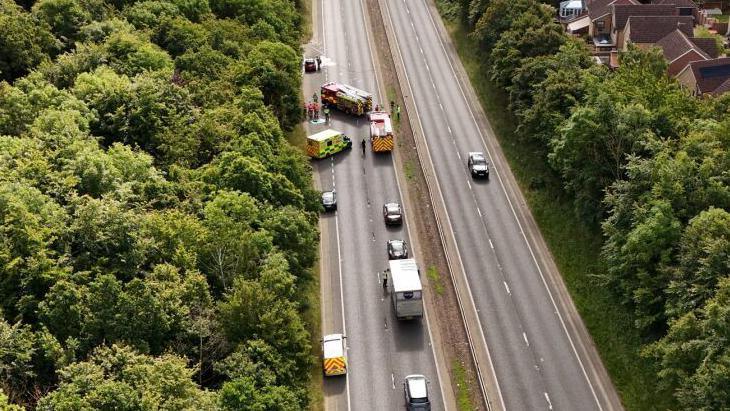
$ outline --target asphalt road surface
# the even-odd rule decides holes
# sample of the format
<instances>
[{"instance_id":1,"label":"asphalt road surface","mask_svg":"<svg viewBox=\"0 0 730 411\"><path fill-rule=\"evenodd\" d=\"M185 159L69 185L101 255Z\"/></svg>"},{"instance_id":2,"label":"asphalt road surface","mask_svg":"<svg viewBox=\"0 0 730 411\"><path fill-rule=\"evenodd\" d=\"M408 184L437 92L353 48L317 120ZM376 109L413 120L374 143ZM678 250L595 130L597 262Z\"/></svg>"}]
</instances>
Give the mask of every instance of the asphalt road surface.
<instances>
[{"instance_id":1,"label":"asphalt road surface","mask_svg":"<svg viewBox=\"0 0 730 411\"><path fill-rule=\"evenodd\" d=\"M391 19L421 124L445 202L449 218L491 355L501 393L500 401L508 410L605 410L618 408L615 391L597 378L587 364L589 360L576 349L576 336L569 332L565 317L533 250L526 238L502 178L499 167L491 169L490 181L477 181L472 179L466 167L468 152L481 151L493 155L484 143L493 138L488 130L481 130L467 103L467 99L438 29L438 17L425 0L386 0L387 11Z\"/></svg>"},{"instance_id":2,"label":"asphalt road surface","mask_svg":"<svg viewBox=\"0 0 730 411\"><path fill-rule=\"evenodd\" d=\"M390 239L404 239L410 244L407 227L385 228L382 216L382 204L392 201L402 203L391 154L374 155L368 146L365 157L361 153L360 142L368 133L369 128L365 117L348 116L332 109L331 124L307 124L308 135L330 127L343 132L353 139L353 149L323 160L312 161L321 190L336 189L338 205L337 213L323 214L320 221L323 334L345 333L347 337L348 373L346 377L326 377L324 383L325 406L327 410L387 410L404 409L402 381L407 374L425 374L430 381L429 392L434 410L444 410L438 374L426 319L404 322L396 321L388 295L382 290L380 273L387 267L386 241ZM317 32L307 50L309 56L323 55L323 71L304 75L304 95L309 101L322 83L329 81L339 81L374 93L374 101L382 105L386 99L379 95L361 1L315 0L315 28ZM406 223L409 212L404 209Z\"/></svg>"}]
</instances>

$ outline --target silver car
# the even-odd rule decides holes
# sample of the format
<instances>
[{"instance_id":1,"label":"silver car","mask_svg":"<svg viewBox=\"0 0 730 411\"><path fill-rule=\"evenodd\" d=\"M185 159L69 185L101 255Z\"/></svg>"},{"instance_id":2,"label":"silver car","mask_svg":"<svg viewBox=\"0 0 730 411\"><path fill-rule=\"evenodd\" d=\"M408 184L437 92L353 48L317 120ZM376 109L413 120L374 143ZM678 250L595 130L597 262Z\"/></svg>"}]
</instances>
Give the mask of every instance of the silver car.
<instances>
[{"instance_id":1,"label":"silver car","mask_svg":"<svg viewBox=\"0 0 730 411\"><path fill-rule=\"evenodd\" d=\"M430 410L431 407L428 395L428 382L425 376L418 374L405 376L404 387L404 392L407 410Z\"/></svg>"},{"instance_id":2,"label":"silver car","mask_svg":"<svg viewBox=\"0 0 730 411\"><path fill-rule=\"evenodd\" d=\"M489 178L489 166L485 156L482 152L470 152L468 158L468 167L471 173L472 177L478 177Z\"/></svg>"},{"instance_id":3,"label":"silver car","mask_svg":"<svg viewBox=\"0 0 730 411\"><path fill-rule=\"evenodd\" d=\"M384 221L386 225L398 225L402 224L402 210L400 204L393 202L384 204L383 209L383 213Z\"/></svg>"}]
</instances>

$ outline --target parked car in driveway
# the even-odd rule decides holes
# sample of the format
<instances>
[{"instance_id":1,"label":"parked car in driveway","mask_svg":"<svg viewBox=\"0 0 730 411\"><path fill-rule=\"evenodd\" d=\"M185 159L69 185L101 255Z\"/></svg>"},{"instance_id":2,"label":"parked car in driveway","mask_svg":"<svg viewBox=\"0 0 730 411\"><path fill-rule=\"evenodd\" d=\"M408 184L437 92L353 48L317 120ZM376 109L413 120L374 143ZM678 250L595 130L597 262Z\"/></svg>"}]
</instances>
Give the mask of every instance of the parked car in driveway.
<instances>
[{"instance_id":1,"label":"parked car in driveway","mask_svg":"<svg viewBox=\"0 0 730 411\"><path fill-rule=\"evenodd\" d=\"M398 225L402 224L402 210L400 204L393 202L384 204L383 209L383 213L384 221L386 225Z\"/></svg>"},{"instance_id":2,"label":"parked car in driveway","mask_svg":"<svg viewBox=\"0 0 730 411\"><path fill-rule=\"evenodd\" d=\"M388 257L390 260L397 259L403 259L408 258L408 251L406 242L402 240L397 239L393 240L389 240L387 243L387 247Z\"/></svg>"},{"instance_id":3,"label":"parked car in driveway","mask_svg":"<svg viewBox=\"0 0 730 411\"><path fill-rule=\"evenodd\" d=\"M485 156L482 152L470 152L468 158L468 167L471 173L472 177L478 177L489 178L489 166Z\"/></svg>"},{"instance_id":4,"label":"parked car in driveway","mask_svg":"<svg viewBox=\"0 0 730 411\"><path fill-rule=\"evenodd\" d=\"M428 382L425 376L418 374L405 376L404 387L404 393L407 410L431 410L430 401L428 395Z\"/></svg>"},{"instance_id":5,"label":"parked car in driveway","mask_svg":"<svg viewBox=\"0 0 730 411\"><path fill-rule=\"evenodd\" d=\"M334 189L330 191L324 191L321 196L321 200L323 208L327 211L333 211L337 209L336 191Z\"/></svg>"}]
</instances>

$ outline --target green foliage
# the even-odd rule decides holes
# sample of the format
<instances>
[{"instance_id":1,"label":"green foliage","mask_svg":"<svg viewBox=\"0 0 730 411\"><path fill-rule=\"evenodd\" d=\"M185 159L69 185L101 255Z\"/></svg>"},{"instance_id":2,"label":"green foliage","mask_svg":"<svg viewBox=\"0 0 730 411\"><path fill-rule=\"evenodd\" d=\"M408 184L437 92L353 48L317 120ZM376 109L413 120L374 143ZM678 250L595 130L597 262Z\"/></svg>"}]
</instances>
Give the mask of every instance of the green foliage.
<instances>
[{"instance_id":1,"label":"green foliage","mask_svg":"<svg viewBox=\"0 0 730 411\"><path fill-rule=\"evenodd\" d=\"M33 7L33 14L40 20L44 22L48 25L55 36L67 45L72 44L77 38L78 33L81 27L91 21L91 14L83 8L79 1L71 0L39 0Z\"/></svg>"},{"instance_id":2,"label":"green foliage","mask_svg":"<svg viewBox=\"0 0 730 411\"><path fill-rule=\"evenodd\" d=\"M101 409L134 410L152 409L163 410L211 410L216 409L213 396L193 383L191 377L194 371L187 367L185 359L167 354L160 357L152 357L140 354L125 346L114 345L97 349L88 360L70 365L59 372L60 382L59 388L39 401L38 410L88 410Z\"/></svg>"},{"instance_id":3,"label":"green foliage","mask_svg":"<svg viewBox=\"0 0 730 411\"><path fill-rule=\"evenodd\" d=\"M26 74L40 63L46 60L58 50L60 45L52 35L48 25L44 22L39 21L33 16L19 7L11 0L0 0L0 80L11 81Z\"/></svg>"},{"instance_id":4,"label":"green foliage","mask_svg":"<svg viewBox=\"0 0 730 411\"><path fill-rule=\"evenodd\" d=\"M290 0L231 3L231 19L217 19L222 3L203 0L142 1L40 0L28 13L7 0L0 0L0 80L0 101L0 388L0 408L11 409L9 403L45 410L140 409L180 410L231 409L306 409L311 347L301 307L309 304L312 268L316 257L318 196L311 186L312 170L303 154L287 144L282 131L299 121L300 58L298 48L300 16Z\"/></svg>"}]
</instances>

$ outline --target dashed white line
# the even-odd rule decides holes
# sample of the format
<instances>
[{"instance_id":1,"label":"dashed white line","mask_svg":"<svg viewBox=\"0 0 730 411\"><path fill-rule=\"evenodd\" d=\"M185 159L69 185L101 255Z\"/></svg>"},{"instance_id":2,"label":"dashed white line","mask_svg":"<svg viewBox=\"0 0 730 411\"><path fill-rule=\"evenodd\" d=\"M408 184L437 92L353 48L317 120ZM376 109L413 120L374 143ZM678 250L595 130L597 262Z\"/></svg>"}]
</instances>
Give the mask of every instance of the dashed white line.
<instances>
[{"instance_id":1,"label":"dashed white line","mask_svg":"<svg viewBox=\"0 0 730 411\"><path fill-rule=\"evenodd\" d=\"M457 149L456 153L459 159L461 160L462 158L459 151ZM468 179L467 182L468 184Z\"/></svg>"},{"instance_id":2,"label":"dashed white line","mask_svg":"<svg viewBox=\"0 0 730 411\"><path fill-rule=\"evenodd\" d=\"M477 211L481 219L482 216L482 213L480 209L480 208L477 207Z\"/></svg>"},{"instance_id":3,"label":"dashed white line","mask_svg":"<svg viewBox=\"0 0 730 411\"><path fill-rule=\"evenodd\" d=\"M554 409L553 408L551 401L547 392L544 392L544 395L546 400L548 404L548 409L550 410Z\"/></svg>"},{"instance_id":4,"label":"dashed white line","mask_svg":"<svg viewBox=\"0 0 730 411\"><path fill-rule=\"evenodd\" d=\"M493 243L491 239L488 239L490 246L491 249L494 249L494 247Z\"/></svg>"},{"instance_id":5,"label":"dashed white line","mask_svg":"<svg viewBox=\"0 0 730 411\"><path fill-rule=\"evenodd\" d=\"M505 282L507 281L503 281L503 283L505 287L507 293L511 295L511 291L507 283Z\"/></svg>"},{"instance_id":6,"label":"dashed white line","mask_svg":"<svg viewBox=\"0 0 730 411\"><path fill-rule=\"evenodd\" d=\"M521 333L523 334L523 338L527 346L529 347L530 344L529 343L527 336L525 332Z\"/></svg>"},{"instance_id":7,"label":"dashed white line","mask_svg":"<svg viewBox=\"0 0 730 411\"><path fill-rule=\"evenodd\" d=\"M394 375L392 372L391 374L392 388L395 389Z\"/></svg>"},{"instance_id":8,"label":"dashed white line","mask_svg":"<svg viewBox=\"0 0 730 411\"><path fill-rule=\"evenodd\" d=\"M451 129L449 125L447 125L447 127L449 134L453 134Z\"/></svg>"}]
</instances>

